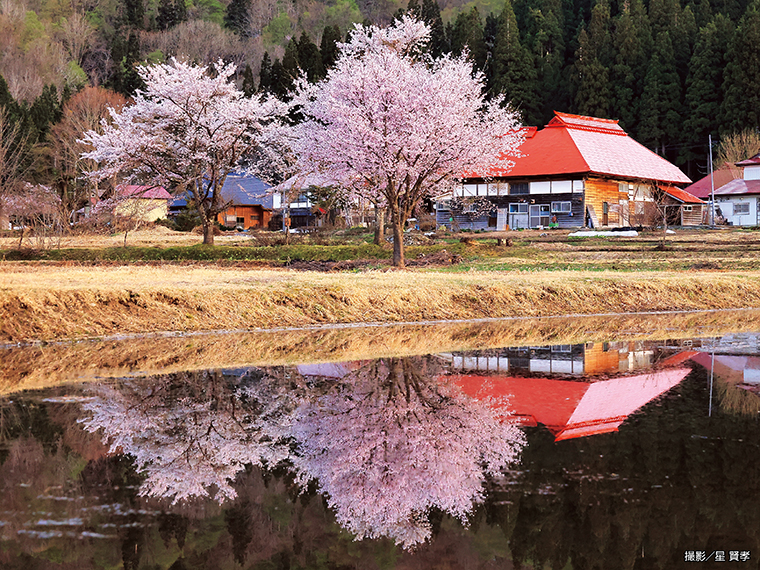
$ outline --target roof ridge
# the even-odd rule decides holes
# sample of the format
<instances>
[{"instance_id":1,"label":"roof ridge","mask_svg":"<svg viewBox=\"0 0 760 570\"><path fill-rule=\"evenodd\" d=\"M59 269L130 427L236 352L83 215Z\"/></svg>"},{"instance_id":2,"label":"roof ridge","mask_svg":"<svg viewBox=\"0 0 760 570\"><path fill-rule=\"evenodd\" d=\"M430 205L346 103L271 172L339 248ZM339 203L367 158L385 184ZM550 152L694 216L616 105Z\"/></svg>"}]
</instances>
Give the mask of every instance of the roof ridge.
<instances>
[{"instance_id":1,"label":"roof ridge","mask_svg":"<svg viewBox=\"0 0 760 570\"><path fill-rule=\"evenodd\" d=\"M561 112L554 110L555 117L550 120L546 127L562 127L572 129L582 130L620 136L628 136L626 132L619 126L619 120L608 119L590 116L573 114Z\"/></svg>"}]
</instances>

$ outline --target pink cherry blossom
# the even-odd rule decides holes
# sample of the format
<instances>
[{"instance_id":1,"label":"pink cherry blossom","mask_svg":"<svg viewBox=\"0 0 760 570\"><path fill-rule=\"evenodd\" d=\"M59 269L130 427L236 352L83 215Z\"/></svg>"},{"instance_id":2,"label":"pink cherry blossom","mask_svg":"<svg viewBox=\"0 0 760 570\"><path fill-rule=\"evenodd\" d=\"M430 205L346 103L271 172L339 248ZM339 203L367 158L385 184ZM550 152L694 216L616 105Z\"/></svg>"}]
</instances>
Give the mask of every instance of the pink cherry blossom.
<instances>
[{"instance_id":1,"label":"pink cherry blossom","mask_svg":"<svg viewBox=\"0 0 760 570\"><path fill-rule=\"evenodd\" d=\"M437 197L449 189L453 180L473 171L486 172L495 165L507 170L523 138L517 116L499 97L488 102L483 97L484 77L481 72L474 73L466 54L460 57L445 56L435 61L421 54L420 49L429 38L429 29L425 24L406 16L389 28L355 26L349 43L341 45L341 55L325 79L315 87L302 82L296 100L305 121L295 127L293 147L298 159L298 169L304 173L319 173L342 183L352 194L389 206L394 230L394 265L404 266L402 232L405 222L424 197Z\"/></svg>"}]
</instances>

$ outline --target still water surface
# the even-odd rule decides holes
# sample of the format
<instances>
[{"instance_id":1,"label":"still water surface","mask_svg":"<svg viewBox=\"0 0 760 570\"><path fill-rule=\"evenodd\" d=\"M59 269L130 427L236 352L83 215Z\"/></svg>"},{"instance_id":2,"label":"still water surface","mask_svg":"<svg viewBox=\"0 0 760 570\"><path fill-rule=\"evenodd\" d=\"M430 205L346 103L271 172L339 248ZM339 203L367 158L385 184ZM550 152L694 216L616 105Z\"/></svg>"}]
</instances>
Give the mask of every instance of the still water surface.
<instances>
[{"instance_id":1,"label":"still water surface","mask_svg":"<svg viewBox=\"0 0 760 570\"><path fill-rule=\"evenodd\" d=\"M67 381L46 389L10 392L0 400L0 567L11 569L64 568L190 569L387 568L525 568L536 569L757 568L760 557L760 334L742 333L707 338L593 342L448 351L423 355L340 361L305 359L303 363L183 370L173 362L170 372Z\"/></svg>"}]
</instances>

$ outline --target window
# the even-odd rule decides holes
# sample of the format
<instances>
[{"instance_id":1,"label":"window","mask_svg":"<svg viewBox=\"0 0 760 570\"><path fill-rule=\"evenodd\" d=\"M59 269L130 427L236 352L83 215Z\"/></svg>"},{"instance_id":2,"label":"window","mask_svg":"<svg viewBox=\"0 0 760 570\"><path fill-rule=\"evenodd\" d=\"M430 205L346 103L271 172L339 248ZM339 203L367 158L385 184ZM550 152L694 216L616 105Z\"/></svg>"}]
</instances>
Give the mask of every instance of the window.
<instances>
[{"instance_id":1,"label":"window","mask_svg":"<svg viewBox=\"0 0 760 570\"><path fill-rule=\"evenodd\" d=\"M507 193L508 184L503 182L494 182L489 184L488 185L488 195L497 196L505 195L509 194Z\"/></svg>"},{"instance_id":2,"label":"window","mask_svg":"<svg viewBox=\"0 0 760 570\"><path fill-rule=\"evenodd\" d=\"M245 223L245 218L243 217L238 217L240 216L236 217L236 223L241 225Z\"/></svg>"},{"instance_id":3,"label":"window","mask_svg":"<svg viewBox=\"0 0 760 570\"><path fill-rule=\"evenodd\" d=\"M572 193L572 185L573 185L572 181L566 180L568 181L553 181L551 184L551 194L566 193Z\"/></svg>"},{"instance_id":4,"label":"window","mask_svg":"<svg viewBox=\"0 0 760 570\"><path fill-rule=\"evenodd\" d=\"M749 215L750 212L749 203L734 203L734 215Z\"/></svg>"},{"instance_id":5,"label":"window","mask_svg":"<svg viewBox=\"0 0 760 570\"><path fill-rule=\"evenodd\" d=\"M572 210L570 201L563 201L559 202L551 202L551 213L569 214Z\"/></svg>"},{"instance_id":6,"label":"window","mask_svg":"<svg viewBox=\"0 0 760 570\"><path fill-rule=\"evenodd\" d=\"M513 195L525 194L529 194L529 184L522 182L520 183L510 183L509 188L509 193Z\"/></svg>"},{"instance_id":7,"label":"window","mask_svg":"<svg viewBox=\"0 0 760 570\"><path fill-rule=\"evenodd\" d=\"M541 181L539 182L531 182L529 185L529 190L530 194L549 194L551 191L551 181Z\"/></svg>"},{"instance_id":8,"label":"window","mask_svg":"<svg viewBox=\"0 0 760 570\"><path fill-rule=\"evenodd\" d=\"M686 212L691 212L692 210L692 206L690 205L684 205L682 208L683 211Z\"/></svg>"},{"instance_id":9,"label":"window","mask_svg":"<svg viewBox=\"0 0 760 570\"><path fill-rule=\"evenodd\" d=\"M582 180L574 180L572 183L573 192L583 192L584 190L584 181Z\"/></svg>"},{"instance_id":10,"label":"window","mask_svg":"<svg viewBox=\"0 0 760 570\"><path fill-rule=\"evenodd\" d=\"M528 213L528 204L521 203L519 204L509 204L509 213Z\"/></svg>"},{"instance_id":11,"label":"window","mask_svg":"<svg viewBox=\"0 0 760 570\"><path fill-rule=\"evenodd\" d=\"M550 205L546 204L541 204L540 206L540 210L539 210L542 215L550 213Z\"/></svg>"},{"instance_id":12,"label":"window","mask_svg":"<svg viewBox=\"0 0 760 570\"><path fill-rule=\"evenodd\" d=\"M259 220L260 218L261 217L257 214L254 214L250 216L251 221L252 220Z\"/></svg>"}]
</instances>

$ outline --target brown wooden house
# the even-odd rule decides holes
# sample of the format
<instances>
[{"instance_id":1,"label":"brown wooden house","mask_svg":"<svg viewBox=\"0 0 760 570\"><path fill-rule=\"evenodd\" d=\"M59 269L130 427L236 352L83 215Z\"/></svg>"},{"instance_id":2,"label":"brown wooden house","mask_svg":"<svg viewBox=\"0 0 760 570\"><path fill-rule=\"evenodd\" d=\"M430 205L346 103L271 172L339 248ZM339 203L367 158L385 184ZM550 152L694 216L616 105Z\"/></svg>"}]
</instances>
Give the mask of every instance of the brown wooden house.
<instances>
[{"instance_id":1,"label":"brown wooden house","mask_svg":"<svg viewBox=\"0 0 760 570\"><path fill-rule=\"evenodd\" d=\"M222 226L245 229L267 229L273 210L280 208L280 194L271 192L269 185L254 176L241 173L231 173L227 178L221 193L223 199L228 205L227 209L219 214L217 220Z\"/></svg>"},{"instance_id":2,"label":"brown wooden house","mask_svg":"<svg viewBox=\"0 0 760 570\"><path fill-rule=\"evenodd\" d=\"M687 201L677 186L690 183L689 178L675 166L629 137L617 121L555 112L555 116L541 131L534 127L526 129L526 137L512 168L507 171L496 169L481 175L468 175L454 191L453 202L440 201L438 205L437 220L439 226L450 224L461 228L493 230L546 227L586 227L601 228L635 226L656 222L656 197L665 195L684 205L683 224L701 224L702 201L692 196ZM467 217L467 204L483 198L492 203L491 216L475 218Z\"/></svg>"}]
</instances>

